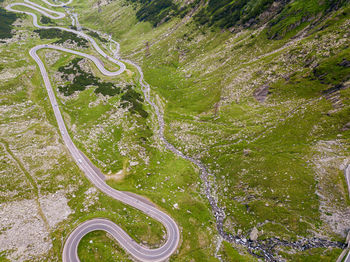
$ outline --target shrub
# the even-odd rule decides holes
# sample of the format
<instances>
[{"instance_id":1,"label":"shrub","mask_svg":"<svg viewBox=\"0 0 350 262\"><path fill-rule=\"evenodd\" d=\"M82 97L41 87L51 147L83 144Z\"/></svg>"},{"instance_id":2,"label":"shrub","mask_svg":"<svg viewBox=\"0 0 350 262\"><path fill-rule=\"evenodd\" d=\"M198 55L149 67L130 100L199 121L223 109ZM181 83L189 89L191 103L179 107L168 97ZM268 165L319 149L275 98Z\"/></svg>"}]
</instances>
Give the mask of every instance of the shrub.
<instances>
[{"instance_id":1,"label":"shrub","mask_svg":"<svg viewBox=\"0 0 350 262\"><path fill-rule=\"evenodd\" d=\"M6 11L6 10L0 7L0 39L3 39L12 38L13 35L11 31L13 27L13 23L15 22L18 17L18 15L14 13Z\"/></svg>"},{"instance_id":2,"label":"shrub","mask_svg":"<svg viewBox=\"0 0 350 262\"><path fill-rule=\"evenodd\" d=\"M55 39L59 38L60 39L53 43L60 44L61 44L68 40L75 42L78 46L86 48L88 47L88 42L87 40L83 38L79 38L76 34L53 28L49 28L51 29L38 29L33 31L37 33L38 33L41 40L42 39Z\"/></svg>"}]
</instances>

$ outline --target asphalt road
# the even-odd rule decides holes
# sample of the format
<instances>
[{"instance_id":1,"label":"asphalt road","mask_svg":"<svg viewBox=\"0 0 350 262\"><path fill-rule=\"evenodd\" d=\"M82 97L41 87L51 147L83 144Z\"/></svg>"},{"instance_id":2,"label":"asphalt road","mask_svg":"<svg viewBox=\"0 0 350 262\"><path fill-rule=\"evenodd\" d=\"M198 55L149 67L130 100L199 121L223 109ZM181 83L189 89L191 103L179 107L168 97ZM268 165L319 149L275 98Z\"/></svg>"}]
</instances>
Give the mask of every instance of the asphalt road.
<instances>
[{"instance_id":1,"label":"asphalt road","mask_svg":"<svg viewBox=\"0 0 350 262\"><path fill-rule=\"evenodd\" d=\"M88 233L97 230L102 230L107 232L115 238L124 249L137 259L141 261L163 261L170 257L177 248L180 237L179 229L175 221L169 216L152 205L140 200L140 199L131 195L114 189L107 185L104 180L100 175L96 167L85 157L82 154L72 141L65 124L62 116L44 64L37 53L41 49L55 49L64 52L72 53L90 59L105 76L116 76L124 72L126 67L123 63L107 55L97 44L91 37L81 32L60 27L52 27L42 26L37 23L37 16L33 13L26 11L19 11L11 8L18 6L24 6L35 10L53 19L59 19L65 16L63 13L55 12L25 0L27 3L12 3L5 8L10 11L28 14L33 17L33 23L36 27L45 29L54 28L71 32L89 40L98 53L119 66L119 70L115 72L108 71L103 65L98 58L88 54L54 45L38 45L31 49L29 53L36 62L40 70L54 113L61 134L64 142L76 163L85 174L88 179L101 191L111 197L135 208L143 212L163 224L167 232L167 239L164 245L156 249L148 249L138 244L124 231L119 226L108 220L104 219L93 219L80 224L69 236L66 240L64 245L62 257L64 262L74 262L79 261L77 251L80 240ZM56 14L55 16L48 13Z\"/></svg>"},{"instance_id":2,"label":"asphalt road","mask_svg":"<svg viewBox=\"0 0 350 262\"><path fill-rule=\"evenodd\" d=\"M347 256L344 261L345 262L350 262L350 250Z\"/></svg>"},{"instance_id":3,"label":"asphalt road","mask_svg":"<svg viewBox=\"0 0 350 262\"><path fill-rule=\"evenodd\" d=\"M345 170L345 177L347 182L349 195L350 198L350 163ZM349 252L344 261L345 262L350 262L350 249ZM349 240L348 247L349 249L350 242Z\"/></svg>"},{"instance_id":4,"label":"asphalt road","mask_svg":"<svg viewBox=\"0 0 350 262\"><path fill-rule=\"evenodd\" d=\"M350 163L345 170L345 176L348 187L349 196L350 198Z\"/></svg>"}]
</instances>

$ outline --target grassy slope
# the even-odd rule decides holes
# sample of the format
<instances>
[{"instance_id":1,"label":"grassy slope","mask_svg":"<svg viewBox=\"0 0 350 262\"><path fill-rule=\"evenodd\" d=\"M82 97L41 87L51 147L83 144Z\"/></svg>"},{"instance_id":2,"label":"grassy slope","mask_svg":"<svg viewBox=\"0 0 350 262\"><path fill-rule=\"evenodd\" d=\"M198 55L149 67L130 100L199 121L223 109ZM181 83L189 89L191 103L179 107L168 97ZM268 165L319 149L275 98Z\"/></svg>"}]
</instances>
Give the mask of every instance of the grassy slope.
<instances>
[{"instance_id":1,"label":"grassy slope","mask_svg":"<svg viewBox=\"0 0 350 262\"><path fill-rule=\"evenodd\" d=\"M337 140L344 145L344 155L349 141L349 132L341 132L342 128L349 120L348 90L340 92L345 106L337 112L326 115L332 108L332 104L322 96L322 92L350 77L348 69L337 66L344 58L350 58L345 40L348 9L342 10L328 16L328 20L311 30L308 37L276 53L270 53L291 40L288 38L307 26L307 22L295 27L293 32L279 40L269 41L271 31L248 30L238 35L204 29L200 30L193 24L182 25L173 34L164 34L165 30L171 32L174 23L179 21L175 19L151 31L149 24L137 22L130 7L116 3L101 9L102 13L86 12L82 23L97 28L102 24L107 24L106 31L112 34L121 44L123 54L131 56L142 64L147 80L166 103L167 136L175 144L194 155L198 155L215 174L221 205L226 207L228 217L226 225L228 230L247 235L254 225L265 232L260 237L276 236L292 240L305 236L309 237L316 231L335 239L343 239L338 235L334 234L320 218L319 199L315 193L317 185L314 166L310 164L318 140ZM346 208L346 189L341 173L335 170L331 175L337 184L337 191L332 192L337 208ZM267 82L271 87L269 98L265 104L259 104L252 96L253 90ZM316 77L307 60L316 61L319 65L316 70L327 70L328 82ZM316 15L325 10L325 6L302 8L301 0L292 7ZM134 53L144 47L146 40L153 44L149 56L145 56L145 51ZM220 103L219 115L214 114L215 103ZM288 29L288 20L277 25ZM252 152L247 155L242 152L248 149ZM307 259L304 253L301 258Z\"/></svg>"},{"instance_id":2,"label":"grassy slope","mask_svg":"<svg viewBox=\"0 0 350 262\"><path fill-rule=\"evenodd\" d=\"M55 192L63 188L67 190L68 205L75 212L66 220L50 231L53 243L53 247L47 255L49 260L59 260L62 248L62 240L78 223L94 217L106 217L119 224L138 241L143 241L152 245L162 242L164 230L160 224L152 220L135 210L99 193L96 194L97 199L94 204L87 208L85 203L86 197L85 192L92 186L76 166L66 151L57 155L54 160L50 157L49 161L56 161L56 164L44 172L38 169L46 161L45 156L40 156L42 148L48 145L56 139L63 143L59 139L57 125L47 97L47 93L42 84L41 76L29 54L30 47L44 43L38 38L33 38L29 43L24 40L1 45L1 58L7 61L6 66L2 66L0 70L18 70L27 68L15 78L8 81L4 81L1 85L1 105L4 109L9 106L20 108L22 103L29 103L17 117L16 112L8 111L2 118L2 125L18 125L18 133L4 133L3 138L16 153L20 156L22 151L26 153L29 147L33 156L21 159L30 172L40 188L40 196ZM16 171L16 166L8 166L8 176L3 177L4 192L11 191L15 186L18 193L15 199L6 198L0 199L2 203L24 199L32 199L34 195L30 194L30 186L23 185L23 178L14 179L11 175L15 171L20 177L21 173ZM25 20L25 26L16 28L21 31L23 35L32 33L34 29L31 25L31 17ZM26 130L22 124L29 119L33 121ZM83 249L82 256L88 256L90 249ZM27 139L33 139L29 145ZM62 178L62 170L66 171ZM148 224L143 222L148 220Z\"/></svg>"},{"instance_id":3,"label":"grassy slope","mask_svg":"<svg viewBox=\"0 0 350 262\"><path fill-rule=\"evenodd\" d=\"M163 153L153 146L152 135L148 126L153 124L151 120L144 120L127 112L122 124L126 127L134 125L140 125L137 129L126 131L120 127L114 132L109 133L112 137L112 145L109 136L102 136L92 142L98 143L97 152L87 153L93 160L97 159L97 164L114 160L120 161L117 167L108 166L106 172L110 171L114 173L122 168L124 162L134 157L138 157L138 151L133 151L125 156L117 155L106 155L105 150L107 144L114 152L120 137L133 144L142 144L147 138L147 150L152 162L152 169L143 164L129 170L128 183L114 186L148 196L178 220L182 229L184 248L180 250L183 258L194 258L207 257L212 244L207 238L214 230L209 210L206 203L200 198L196 190L198 179L188 163L176 158L171 154ZM53 243L53 248L47 256L54 260L61 258L62 241L76 224L93 217L106 217L119 224L137 241L152 245L160 244L164 235L164 231L160 225L137 211L98 193L96 202L87 209L84 203L86 190L91 186L69 158L65 153L64 157L57 156L57 165L54 169L47 171L51 174L43 181L41 186L48 192L56 192L57 188L70 188L72 184L78 186L66 195L69 200L69 205L75 212L70 217L51 232ZM110 118L110 111L119 101L118 97L111 98L105 106L99 104L91 109L87 106L90 102L96 101L96 96L90 88L79 94L75 99L67 101L65 105L59 103L65 113L66 122L70 126L75 125L77 132L71 131L83 151L87 150L83 139L87 139L85 131L101 123L101 119ZM4 94L2 98L10 104L21 102L30 99L40 110L47 119L51 129L44 133L40 131L40 125L33 130L44 136L53 133L57 135L56 124L42 84L40 73L32 66L17 79L9 83L5 83L4 92L8 89L10 94L15 91L16 85L20 80L31 90L30 92L22 91L13 95ZM2 58L7 59L8 57L20 61L13 65L7 64L4 68L9 69L24 66L35 65L26 51L36 44L43 43L38 37L29 43L24 41L20 46L14 43L3 46ZM104 235L97 233L87 236L79 248L79 253L86 261L93 260L97 257L93 250L103 247L98 240L91 250L89 239L101 236L104 242ZM60 65L68 63L73 57L69 55L63 55L56 63L49 68L51 77ZM133 82L134 73L129 72L114 80L117 83ZM125 255L120 249L114 254L109 253L107 257L116 259L121 258L126 259ZM31 25L31 18L26 20L26 27L20 29L30 34L34 29ZM67 171L67 176L62 182L54 178L60 175L62 169ZM186 191L178 190L188 184L189 180L193 185L193 190ZM193 225L204 228L200 234L193 229ZM170 173L177 175L167 181L165 176ZM18 54L25 57L25 61L20 60L13 54ZM32 77L25 82L20 78L27 75ZM40 165L36 159L28 161L34 165ZM189 212L201 214L192 219ZM166 193L151 188L163 187ZM142 184L142 188L137 190L135 188L136 183ZM103 78L96 70L91 64L96 76ZM179 211L172 208L176 202L179 206ZM31 196L24 188L21 194ZM4 120L6 122L16 120L12 117ZM46 51L39 53L44 60ZM111 246L101 253L112 251ZM145 180L149 171L153 175ZM11 147L16 145L11 137ZM22 117L36 118L29 114ZM83 51L95 53L87 49ZM162 166L156 163L162 161Z\"/></svg>"}]
</instances>

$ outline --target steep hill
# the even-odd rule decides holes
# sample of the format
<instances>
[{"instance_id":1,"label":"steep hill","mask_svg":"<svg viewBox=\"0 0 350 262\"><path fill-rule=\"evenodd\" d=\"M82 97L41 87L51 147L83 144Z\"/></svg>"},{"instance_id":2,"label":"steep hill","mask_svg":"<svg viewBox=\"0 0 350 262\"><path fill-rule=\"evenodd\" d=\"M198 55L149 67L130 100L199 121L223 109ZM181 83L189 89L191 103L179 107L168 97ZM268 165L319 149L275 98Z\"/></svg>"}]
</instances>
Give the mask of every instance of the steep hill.
<instances>
[{"instance_id":1,"label":"steep hill","mask_svg":"<svg viewBox=\"0 0 350 262\"><path fill-rule=\"evenodd\" d=\"M229 0L212 0L202 1L198 0L186 1L181 1L163 0L159 1L135 0L127 0L135 3L139 3L139 7L136 13L137 18L141 21L149 21L155 26L167 21L175 16L184 16L194 10L199 8L199 12L195 16L195 21L201 25L213 26L235 30L242 27L246 28L266 24L270 30L269 35L270 38L282 38L289 32L296 32L306 26L312 24L317 24L328 14L346 5L349 1L345 0L333 0L321 1L313 0L309 1L299 0L294 1L288 0L261 0L257 1L249 0L239 0L235 1Z\"/></svg>"}]
</instances>

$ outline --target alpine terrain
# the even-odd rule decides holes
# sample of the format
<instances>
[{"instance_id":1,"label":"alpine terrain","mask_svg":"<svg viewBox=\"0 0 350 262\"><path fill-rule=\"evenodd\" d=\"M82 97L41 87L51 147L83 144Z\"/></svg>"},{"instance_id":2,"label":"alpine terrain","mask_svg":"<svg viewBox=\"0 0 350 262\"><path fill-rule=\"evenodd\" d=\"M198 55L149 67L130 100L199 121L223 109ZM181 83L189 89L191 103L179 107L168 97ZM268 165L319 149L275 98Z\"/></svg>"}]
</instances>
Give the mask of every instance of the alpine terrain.
<instances>
[{"instance_id":1,"label":"alpine terrain","mask_svg":"<svg viewBox=\"0 0 350 262\"><path fill-rule=\"evenodd\" d=\"M350 262L350 0L0 0L0 261L192 261L325 261Z\"/></svg>"}]
</instances>

